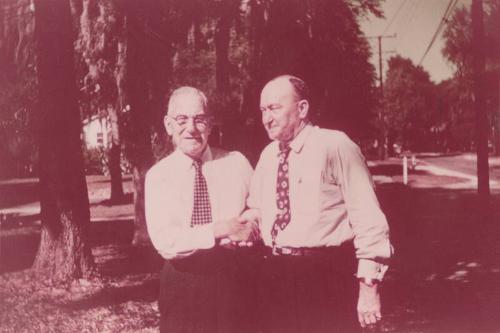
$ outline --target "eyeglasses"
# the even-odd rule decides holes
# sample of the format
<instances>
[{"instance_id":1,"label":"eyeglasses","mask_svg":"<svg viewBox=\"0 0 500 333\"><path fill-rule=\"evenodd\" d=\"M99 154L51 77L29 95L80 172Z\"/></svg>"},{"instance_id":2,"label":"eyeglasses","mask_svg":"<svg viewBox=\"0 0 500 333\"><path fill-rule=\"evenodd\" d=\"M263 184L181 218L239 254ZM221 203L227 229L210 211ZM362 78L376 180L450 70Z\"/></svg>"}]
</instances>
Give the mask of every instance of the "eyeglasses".
<instances>
[{"instance_id":1,"label":"eyeglasses","mask_svg":"<svg viewBox=\"0 0 500 333\"><path fill-rule=\"evenodd\" d=\"M211 117L206 115L198 115L192 116L182 115L178 115L174 117L168 116L173 119L174 119L178 126L182 127L186 127L189 121L189 119L193 119L193 124L198 130L202 130L206 129L209 125L211 120Z\"/></svg>"}]
</instances>

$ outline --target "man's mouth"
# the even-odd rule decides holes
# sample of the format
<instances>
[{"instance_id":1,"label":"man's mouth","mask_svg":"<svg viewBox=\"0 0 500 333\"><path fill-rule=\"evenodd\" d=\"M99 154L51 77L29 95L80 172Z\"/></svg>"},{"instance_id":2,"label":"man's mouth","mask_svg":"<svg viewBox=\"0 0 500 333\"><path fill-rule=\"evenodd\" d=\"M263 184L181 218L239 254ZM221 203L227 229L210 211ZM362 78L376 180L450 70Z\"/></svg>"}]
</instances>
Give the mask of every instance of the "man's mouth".
<instances>
[{"instance_id":1,"label":"man's mouth","mask_svg":"<svg viewBox=\"0 0 500 333\"><path fill-rule=\"evenodd\" d=\"M199 137L186 137L183 139L187 140L200 141L201 141L201 138Z\"/></svg>"}]
</instances>

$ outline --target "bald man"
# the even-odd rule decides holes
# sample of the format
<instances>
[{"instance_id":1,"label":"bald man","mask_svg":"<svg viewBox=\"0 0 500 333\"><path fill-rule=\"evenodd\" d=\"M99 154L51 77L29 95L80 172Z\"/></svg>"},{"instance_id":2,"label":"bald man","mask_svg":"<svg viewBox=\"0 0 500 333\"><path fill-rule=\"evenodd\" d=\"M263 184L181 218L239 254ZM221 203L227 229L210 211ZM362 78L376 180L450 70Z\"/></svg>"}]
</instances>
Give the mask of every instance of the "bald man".
<instances>
[{"instance_id":1,"label":"bald man","mask_svg":"<svg viewBox=\"0 0 500 333\"><path fill-rule=\"evenodd\" d=\"M194 87L182 87L175 90L170 97L167 114L164 119L165 127L175 146L175 151L152 167L146 175L146 216L148 231L153 244L157 250L166 260L160 276L160 288L159 303L161 332L253 332L254 319L251 314L255 306L252 302L255 293L252 289L252 268L244 247L250 245L258 235L257 224L238 218L246 207L246 201L253 171L247 159L241 153L225 151L208 146L208 139L212 126L212 118L208 111L206 95Z\"/></svg>"},{"instance_id":2,"label":"bald man","mask_svg":"<svg viewBox=\"0 0 500 333\"><path fill-rule=\"evenodd\" d=\"M347 332L359 330L357 320L363 327L376 324L381 318L380 296L378 286L387 268L387 261L392 254L387 221L379 206L372 184L371 177L359 148L343 132L319 128L309 122L310 103L308 88L300 78L284 74L267 83L261 92L260 107L263 125L272 141L262 152L253 177L248 203L251 208L246 214L261 215L260 232L266 248L259 285L261 290L261 323L263 332ZM356 311L356 286L358 286L357 307Z\"/></svg>"}]
</instances>

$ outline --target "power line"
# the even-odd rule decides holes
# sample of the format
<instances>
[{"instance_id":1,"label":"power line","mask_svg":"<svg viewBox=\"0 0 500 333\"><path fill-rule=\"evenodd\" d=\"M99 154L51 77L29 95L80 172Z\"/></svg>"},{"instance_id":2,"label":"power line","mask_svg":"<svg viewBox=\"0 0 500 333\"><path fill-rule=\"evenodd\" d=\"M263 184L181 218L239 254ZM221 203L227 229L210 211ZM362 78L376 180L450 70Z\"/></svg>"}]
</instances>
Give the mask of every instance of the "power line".
<instances>
[{"instance_id":1,"label":"power line","mask_svg":"<svg viewBox=\"0 0 500 333\"><path fill-rule=\"evenodd\" d=\"M425 58L432 47L438 36L441 32L447 21L449 16L452 12L453 8L454 8L458 1L459 0L449 0L448 5L438 26L429 44L420 60L418 64L420 66Z\"/></svg>"},{"instance_id":2,"label":"power line","mask_svg":"<svg viewBox=\"0 0 500 333\"><path fill-rule=\"evenodd\" d=\"M411 10L410 18L408 20L405 25L404 29L401 33L400 40L404 40L404 39L408 32L415 19L415 17L419 16L419 12L420 12L422 8L421 9L422 2L421 2L417 0L417 2L413 3L414 5Z\"/></svg>"},{"instance_id":3,"label":"power line","mask_svg":"<svg viewBox=\"0 0 500 333\"><path fill-rule=\"evenodd\" d=\"M395 13L392 17L388 23L386 27L382 33L383 36L386 32L387 32L394 22L396 18L399 14L401 10L408 2L408 0L403 0L400 5L397 9Z\"/></svg>"},{"instance_id":4,"label":"power line","mask_svg":"<svg viewBox=\"0 0 500 333\"><path fill-rule=\"evenodd\" d=\"M401 15L397 23L397 27L396 27L392 29L399 32L401 31L406 27L408 26L409 18L413 15L414 9L419 0L410 0L409 4L408 5L405 9L403 15Z\"/></svg>"}]
</instances>

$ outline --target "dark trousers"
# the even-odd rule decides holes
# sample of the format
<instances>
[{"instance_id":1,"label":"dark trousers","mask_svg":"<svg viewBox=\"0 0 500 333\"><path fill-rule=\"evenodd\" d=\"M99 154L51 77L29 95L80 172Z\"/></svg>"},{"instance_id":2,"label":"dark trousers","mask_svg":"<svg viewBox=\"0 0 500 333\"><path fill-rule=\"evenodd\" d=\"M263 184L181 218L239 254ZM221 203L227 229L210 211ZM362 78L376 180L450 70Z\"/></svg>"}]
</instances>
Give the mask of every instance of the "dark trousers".
<instances>
[{"instance_id":1,"label":"dark trousers","mask_svg":"<svg viewBox=\"0 0 500 333\"><path fill-rule=\"evenodd\" d=\"M289 333L338 332L358 332L356 305L357 299L357 282L354 276L354 249L350 246L343 246L334 250L330 249L321 254L306 256L280 256L266 255L262 263L258 280L259 296L259 325L262 332L267 333L285 332Z\"/></svg>"},{"instance_id":2,"label":"dark trousers","mask_svg":"<svg viewBox=\"0 0 500 333\"><path fill-rule=\"evenodd\" d=\"M159 299L160 321L160 332L183 332L187 333L208 332L255 332L257 321L255 315L256 304L255 271L257 257L252 254L251 249L237 249L233 250L217 247L213 249L198 252L186 258L166 261L160 276L160 294Z\"/></svg>"}]
</instances>

